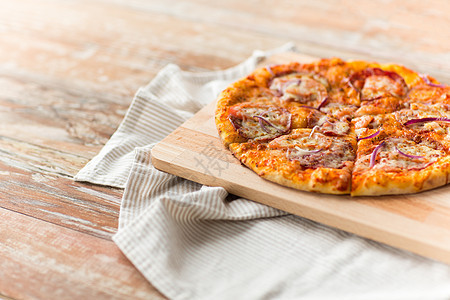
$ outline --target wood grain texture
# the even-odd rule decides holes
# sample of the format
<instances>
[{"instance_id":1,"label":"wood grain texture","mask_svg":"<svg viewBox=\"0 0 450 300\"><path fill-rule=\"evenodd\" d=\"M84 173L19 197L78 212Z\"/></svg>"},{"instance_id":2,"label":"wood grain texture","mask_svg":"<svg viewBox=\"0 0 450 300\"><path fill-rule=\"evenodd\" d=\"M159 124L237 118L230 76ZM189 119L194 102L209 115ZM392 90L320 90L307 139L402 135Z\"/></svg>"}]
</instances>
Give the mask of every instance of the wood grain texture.
<instances>
[{"instance_id":1,"label":"wood grain texture","mask_svg":"<svg viewBox=\"0 0 450 300\"><path fill-rule=\"evenodd\" d=\"M0 293L18 299L162 299L161 295L152 288L134 268L116 246L112 242L68 229L3 209L0 209L0 236L2 243L0 250Z\"/></svg>"},{"instance_id":2,"label":"wood grain texture","mask_svg":"<svg viewBox=\"0 0 450 300\"><path fill-rule=\"evenodd\" d=\"M304 192L281 186L263 179L243 165L224 148L218 136L214 121L214 113L215 103L213 102L202 110L159 143L152 150L152 162L156 168L203 184L223 187L230 193L292 213L343 230L450 264L450 185L422 193L409 195L354 197L332 195Z\"/></svg>"},{"instance_id":3,"label":"wood grain texture","mask_svg":"<svg viewBox=\"0 0 450 300\"><path fill-rule=\"evenodd\" d=\"M58 175L35 171L33 172L20 167L18 163L14 163L15 167L0 162L0 196L2 200L1 207L69 228L109 240L116 231L118 214L122 192L114 189L77 183L70 179L58 177Z\"/></svg>"},{"instance_id":4,"label":"wood grain texture","mask_svg":"<svg viewBox=\"0 0 450 300\"><path fill-rule=\"evenodd\" d=\"M83 0L75 1L41 0L0 1L0 195L0 210L10 226L0 228L0 262L10 273L0 273L0 294L5 297L25 299L46 299L64 295L68 298L82 298L87 295L110 296L116 294L125 298L135 298L134 289L138 289L140 298L158 298L154 291L121 255L110 240L117 226L121 190L72 182L73 175L100 150L119 125L137 89L149 82L163 66L173 62L190 71L216 70L232 66L247 58L256 49L268 50L293 40L301 52L312 56L373 59L380 61L394 61L429 74L445 82L450 83L450 40L446 29L450 25L448 1L404 1L398 0L374 2L367 0L355 2L350 0L298 1L236 1L173 0L161 1L133 0ZM42 246L60 232L92 243L87 253L94 253L96 240L110 256L109 271L95 273L97 282L116 282L107 286L100 284L83 285L85 273L76 271L72 262L82 263L84 250L64 252L67 247L63 242L53 243L51 248ZM432 216L408 209L410 213L421 218L445 222L446 215ZM29 262L28 275L19 276L14 266L22 261ZM117 275L124 267L133 280L116 283ZM101 256L93 255L88 266L93 269L102 264ZM39 256L53 262L52 267L37 263ZM398 213L398 204L386 205L385 209ZM42 242L33 237L43 229L49 235L38 235ZM11 251L17 247L24 247L27 251ZM72 286L63 284L67 278ZM27 256L35 258L33 262L27 260ZM44 281L47 288L40 288ZM418 207L413 203L406 207ZM60 259L50 260L54 255ZM10 243L17 238L17 244Z\"/></svg>"}]
</instances>

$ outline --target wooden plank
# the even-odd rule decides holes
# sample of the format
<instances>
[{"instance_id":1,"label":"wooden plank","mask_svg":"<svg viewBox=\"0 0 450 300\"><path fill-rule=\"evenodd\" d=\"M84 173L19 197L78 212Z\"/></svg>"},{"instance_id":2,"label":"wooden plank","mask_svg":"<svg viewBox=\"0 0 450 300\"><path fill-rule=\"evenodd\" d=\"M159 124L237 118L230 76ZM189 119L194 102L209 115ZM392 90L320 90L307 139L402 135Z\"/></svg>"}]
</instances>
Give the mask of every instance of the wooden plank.
<instances>
[{"instance_id":1,"label":"wooden plank","mask_svg":"<svg viewBox=\"0 0 450 300\"><path fill-rule=\"evenodd\" d=\"M39 146L11 138L0 136L0 152L3 154L0 160L6 163L15 160L17 165L23 168L36 172L49 173L65 177L72 178L89 160L88 154L84 152L84 156L69 153L62 151L56 150L52 147Z\"/></svg>"},{"instance_id":2,"label":"wooden plank","mask_svg":"<svg viewBox=\"0 0 450 300\"><path fill-rule=\"evenodd\" d=\"M244 33L265 37L277 37L284 41L293 41L297 43L302 53L320 57L339 56L347 59L352 58L373 59L379 61L393 61L404 64L414 69L432 74L445 81L450 83L450 73L449 56L450 42L447 31L436 28L449 28L450 22L446 12L450 10L450 4L446 1L435 1L431 4L420 1L410 1L406 3L401 0L397 0L381 3L368 0L360 1L356 4L350 0L339 1L329 0L315 2L305 0L292 2L288 0L277 1L276 5L270 2L259 3L236 1L204 1L200 0L186 1L172 1L159 2L140 0L115 0L121 5L143 11L174 16L178 19L206 23L211 29L218 25L224 28L231 28ZM226 49L224 44L220 48L235 54L235 50ZM269 49L264 45L260 45L260 49ZM239 46L245 48L245 42Z\"/></svg>"},{"instance_id":3,"label":"wooden plank","mask_svg":"<svg viewBox=\"0 0 450 300\"><path fill-rule=\"evenodd\" d=\"M99 237L110 239L117 229L117 222L120 205L122 190L74 182L71 176L85 159L77 162L76 157L66 154L24 144L28 148L24 150L24 145L15 143L9 139L6 146L5 140L0 139L0 181L0 207L5 208L43 220ZM4 151L7 145L12 152L17 147L22 147L20 154ZM74 165L71 170L70 164Z\"/></svg>"},{"instance_id":4,"label":"wooden plank","mask_svg":"<svg viewBox=\"0 0 450 300\"><path fill-rule=\"evenodd\" d=\"M3 47L0 51L1 60L7 68L18 69L26 69L36 73L46 74L71 80L74 85L80 81L87 83L89 87L108 87L108 92L114 91L114 95L129 95L135 92L138 87L132 82L146 83L149 77L169 62L178 64L187 68L207 69L227 67L239 62L251 54L253 49L263 47L267 49L284 43L280 38L256 36L225 29L221 26L205 26L196 21L185 20L168 15L128 9L110 2L92 1L63 2L52 0L40 1L39 9L35 9L33 1L23 0L17 3L4 2L0 4L0 19L5 31L1 38ZM220 36L229 38L218 40L221 45L211 45L210 39ZM242 45L239 49L229 43L230 38ZM235 56L228 56L227 49L234 52ZM214 51L221 46L225 48L220 51ZM25 14L30 18L21 18Z\"/></svg>"},{"instance_id":5,"label":"wooden plank","mask_svg":"<svg viewBox=\"0 0 450 300\"><path fill-rule=\"evenodd\" d=\"M0 125L0 136L11 139L20 140L58 150L69 152L75 155L91 158L97 153L106 142L122 120L126 110L125 106L110 101L106 101L100 96L96 97L66 90L60 87L52 87L48 82L37 83L27 79L5 78L0 76L0 86L4 92L0 96L0 117L2 121Z\"/></svg>"},{"instance_id":6,"label":"wooden plank","mask_svg":"<svg viewBox=\"0 0 450 300\"><path fill-rule=\"evenodd\" d=\"M353 198L349 196L338 196L304 192L284 187L264 180L238 162L222 145L217 135L214 122L214 103L211 103L152 149L152 161L156 168L203 184L224 187L231 193L337 228L396 247L448 263L450 263L450 185L418 194L409 195Z\"/></svg>"},{"instance_id":7,"label":"wooden plank","mask_svg":"<svg viewBox=\"0 0 450 300\"><path fill-rule=\"evenodd\" d=\"M17 299L160 299L164 299L131 264L112 241L98 238L3 209L0 209L0 283L0 294Z\"/></svg>"}]
</instances>

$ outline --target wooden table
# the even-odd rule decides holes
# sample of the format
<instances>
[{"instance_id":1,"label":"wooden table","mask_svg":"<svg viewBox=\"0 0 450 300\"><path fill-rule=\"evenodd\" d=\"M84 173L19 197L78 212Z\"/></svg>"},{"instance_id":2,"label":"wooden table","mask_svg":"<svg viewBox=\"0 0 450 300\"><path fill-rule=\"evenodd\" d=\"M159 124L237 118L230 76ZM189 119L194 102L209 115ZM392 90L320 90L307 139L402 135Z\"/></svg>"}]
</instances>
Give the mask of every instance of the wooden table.
<instances>
[{"instance_id":1,"label":"wooden table","mask_svg":"<svg viewBox=\"0 0 450 300\"><path fill-rule=\"evenodd\" d=\"M271 49L293 40L301 51L312 56L373 59L381 62L396 61L450 84L450 25L448 1L299 1L263 1L208 1L86 0L74 1L41 0L0 1L0 222L0 297L23 299L158 299L164 298L133 266L113 243L110 237L116 232L122 190L74 182L73 177L102 147L120 123L137 89L147 83L166 63L175 63L190 71L215 70L235 65L250 55L254 49Z\"/></svg>"}]
</instances>

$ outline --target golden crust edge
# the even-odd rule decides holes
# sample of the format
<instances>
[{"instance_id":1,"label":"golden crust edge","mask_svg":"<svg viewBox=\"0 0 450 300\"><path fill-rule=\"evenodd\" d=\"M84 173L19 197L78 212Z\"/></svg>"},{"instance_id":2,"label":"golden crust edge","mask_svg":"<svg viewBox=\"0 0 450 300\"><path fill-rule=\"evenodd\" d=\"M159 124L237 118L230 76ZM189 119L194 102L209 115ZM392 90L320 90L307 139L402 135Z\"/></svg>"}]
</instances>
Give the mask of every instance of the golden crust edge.
<instances>
[{"instance_id":1,"label":"golden crust edge","mask_svg":"<svg viewBox=\"0 0 450 300\"><path fill-rule=\"evenodd\" d=\"M347 168L352 168L348 166L342 169L321 168L315 169L309 169L304 171L303 175L309 177L308 180L294 180L284 177L279 171L268 168L257 167L252 164L247 159L244 152L242 152L239 146L233 146L237 144L231 144L229 149L236 158L244 165L254 172L260 177L283 186L303 191L323 193L323 194L346 195L350 194L351 182L351 171ZM335 180L327 180L325 181L315 180L315 178L319 178L323 179L328 173L333 173L334 177L339 179L339 183ZM344 185L346 189L339 189L338 185ZM294 177L297 174L293 174Z\"/></svg>"},{"instance_id":2,"label":"golden crust edge","mask_svg":"<svg viewBox=\"0 0 450 300\"><path fill-rule=\"evenodd\" d=\"M428 167L422 170L415 170L413 176L410 175L411 171L405 171L402 180L390 180L398 176L398 174L388 173L378 173L374 174L366 173L362 176L359 177L352 174L352 187L351 196L375 196L392 195L411 194L426 191L444 186L448 183L448 178L450 171L450 157L445 157ZM356 185L354 181L358 181Z\"/></svg>"},{"instance_id":3,"label":"golden crust edge","mask_svg":"<svg viewBox=\"0 0 450 300\"><path fill-rule=\"evenodd\" d=\"M348 189L342 190L336 189L335 185L333 185L331 181L325 183L315 182L314 180L310 180L305 182L297 181L295 182L291 180L287 179L280 174L274 172L272 173L267 173L260 176L263 178L272 182L274 182L283 186L289 187L298 190L309 192L316 192L325 194L344 195L348 195L350 192L350 185L348 185Z\"/></svg>"}]
</instances>

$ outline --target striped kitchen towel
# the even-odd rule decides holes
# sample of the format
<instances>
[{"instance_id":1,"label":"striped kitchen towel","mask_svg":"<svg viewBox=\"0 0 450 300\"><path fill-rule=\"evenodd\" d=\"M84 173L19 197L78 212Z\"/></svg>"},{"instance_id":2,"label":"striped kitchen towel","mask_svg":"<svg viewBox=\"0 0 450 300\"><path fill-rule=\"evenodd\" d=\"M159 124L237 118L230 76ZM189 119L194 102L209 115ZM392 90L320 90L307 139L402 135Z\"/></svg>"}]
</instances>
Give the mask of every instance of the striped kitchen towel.
<instances>
[{"instance_id":1,"label":"striped kitchen towel","mask_svg":"<svg viewBox=\"0 0 450 300\"><path fill-rule=\"evenodd\" d=\"M153 146L215 97L226 85L250 72L262 60L276 52L295 50L291 44L268 52L257 51L248 60L229 70L196 74L182 71L173 64L163 69L149 85L139 90L121 125L98 155L77 174L77 180L125 188L121 206L118 231L113 239L123 252L143 275L159 290L171 299L450 299L450 266L405 252L256 203L230 195L222 188L205 186L156 170L151 163L151 150Z\"/></svg>"}]
</instances>

